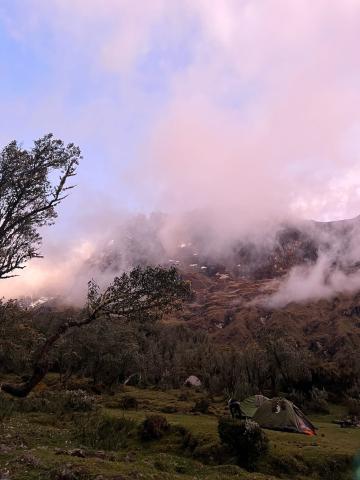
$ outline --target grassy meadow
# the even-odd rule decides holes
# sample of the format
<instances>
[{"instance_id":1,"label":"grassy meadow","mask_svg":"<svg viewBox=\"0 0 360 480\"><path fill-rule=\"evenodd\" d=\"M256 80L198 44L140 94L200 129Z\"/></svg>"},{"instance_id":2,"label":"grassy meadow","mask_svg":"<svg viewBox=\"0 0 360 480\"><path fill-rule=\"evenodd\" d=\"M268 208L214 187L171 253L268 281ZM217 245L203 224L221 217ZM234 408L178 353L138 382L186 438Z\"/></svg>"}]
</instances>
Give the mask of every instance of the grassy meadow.
<instances>
[{"instance_id":1,"label":"grassy meadow","mask_svg":"<svg viewBox=\"0 0 360 480\"><path fill-rule=\"evenodd\" d=\"M270 446L269 451L259 462L254 472L249 472L237 466L236 462L220 443L217 431L217 418L227 413L224 398L211 398L209 410L206 414L192 411L196 401L203 397L205 393L190 389L165 391L125 387L111 395L106 394L96 395L96 411L84 412L75 407L64 409L56 403L62 392L51 385L43 386L24 400L15 400L0 394L0 478L14 480L36 479L75 480L79 479L116 480L138 479L169 480L173 479L194 480L246 479L253 480L298 479L355 480L356 456L360 451L360 429L344 429L331 422L345 413L341 406L332 405L330 414L309 417L318 428L318 435L314 437L266 430ZM139 437L139 425L152 414L165 416L171 427L162 438L145 441ZM124 409L124 398L136 399L138 405ZM51 400L38 400L46 391L52 391ZM100 417L105 418L107 423L100 428L97 422ZM120 432L113 428L117 421L124 428Z\"/></svg>"}]
</instances>

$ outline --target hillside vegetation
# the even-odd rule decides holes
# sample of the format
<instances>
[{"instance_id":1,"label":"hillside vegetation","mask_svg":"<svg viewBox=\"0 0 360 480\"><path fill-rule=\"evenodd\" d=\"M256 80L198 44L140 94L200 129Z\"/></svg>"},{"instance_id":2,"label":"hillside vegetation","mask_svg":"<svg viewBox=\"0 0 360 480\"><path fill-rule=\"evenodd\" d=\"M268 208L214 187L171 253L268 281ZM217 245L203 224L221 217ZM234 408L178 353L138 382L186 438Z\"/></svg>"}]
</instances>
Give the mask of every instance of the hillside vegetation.
<instances>
[{"instance_id":1,"label":"hillside vegetation","mask_svg":"<svg viewBox=\"0 0 360 480\"><path fill-rule=\"evenodd\" d=\"M217 431L217 417L226 413L224 397L213 397L207 414L192 411L197 400L203 397L204 391L188 389L161 391L157 389L140 389L133 387L125 387L110 395L103 394L95 398L89 395L82 395L80 402L78 391L72 391L72 401L64 400L64 392L59 391L58 377L50 376L47 381L48 385L42 384L27 399L12 400L2 394L0 398L1 428L0 465L2 477L16 480L35 479L111 479L115 480L138 479L208 479L212 480L223 479L273 480L282 478L301 479L351 480L356 464L356 457L360 444L360 429L343 429L330 422L344 413L342 407L330 406L330 414L311 416L312 420L319 429L316 437L279 432L266 431L270 444L270 450L260 461L255 472L247 472L235 464L235 460L220 443ZM158 439L141 440L141 423L152 415L161 415L167 419L169 427ZM129 402L129 398L136 399L136 407L124 408ZM72 384L72 388L86 388L86 384Z\"/></svg>"}]
</instances>

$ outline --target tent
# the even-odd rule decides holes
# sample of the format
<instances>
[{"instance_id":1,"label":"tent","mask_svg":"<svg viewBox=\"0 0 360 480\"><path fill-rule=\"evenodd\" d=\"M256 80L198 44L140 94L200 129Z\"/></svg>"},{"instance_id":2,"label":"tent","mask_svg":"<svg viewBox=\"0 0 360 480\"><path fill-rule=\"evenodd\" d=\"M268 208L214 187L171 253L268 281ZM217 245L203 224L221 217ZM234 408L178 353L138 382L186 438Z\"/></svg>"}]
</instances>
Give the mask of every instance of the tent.
<instances>
[{"instance_id":1,"label":"tent","mask_svg":"<svg viewBox=\"0 0 360 480\"><path fill-rule=\"evenodd\" d=\"M253 416L253 420L258 423L261 427L276 430L300 433L311 435L316 435L316 430L312 423L309 421L299 408L290 401L284 398L274 398L264 401L258 408Z\"/></svg>"},{"instance_id":2,"label":"tent","mask_svg":"<svg viewBox=\"0 0 360 480\"><path fill-rule=\"evenodd\" d=\"M262 395L256 395L249 397L244 400L240 403L241 409L247 417L253 417L256 411L264 402L269 400L268 398Z\"/></svg>"},{"instance_id":3,"label":"tent","mask_svg":"<svg viewBox=\"0 0 360 480\"><path fill-rule=\"evenodd\" d=\"M200 379L196 376L195 375L191 375L185 380L184 384L187 386L198 387L200 387L202 383Z\"/></svg>"}]
</instances>

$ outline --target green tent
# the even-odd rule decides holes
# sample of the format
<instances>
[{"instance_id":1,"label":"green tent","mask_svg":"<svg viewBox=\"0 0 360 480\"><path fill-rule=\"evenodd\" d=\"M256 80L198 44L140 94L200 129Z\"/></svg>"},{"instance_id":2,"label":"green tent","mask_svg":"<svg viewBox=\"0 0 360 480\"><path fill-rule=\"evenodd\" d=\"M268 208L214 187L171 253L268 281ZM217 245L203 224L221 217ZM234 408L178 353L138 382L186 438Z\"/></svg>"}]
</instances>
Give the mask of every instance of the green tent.
<instances>
[{"instance_id":1,"label":"green tent","mask_svg":"<svg viewBox=\"0 0 360 480\"><path fill-rule=\"evenodd\" d=\"M253 417L258 408L264 403L264 402L269 400L268 398L262 395L256 395L249 397L244 400L240 403L241 409L246 416L249 417Z\"/></svg>"},{"instance_id":2,"label":"green tent","mask_svg":"<svg viewBox=\"0 0 360 480\"><path fill-rule=\"evenodd\" d=\"M263 402L261 406L256 411L253 417L253 420L258 423L261 427L276 430L301 433L309 435L316 435L316 429L301 411L301 410L290 401L284 398L274 398Z\"/></svg>"}]
</instances>

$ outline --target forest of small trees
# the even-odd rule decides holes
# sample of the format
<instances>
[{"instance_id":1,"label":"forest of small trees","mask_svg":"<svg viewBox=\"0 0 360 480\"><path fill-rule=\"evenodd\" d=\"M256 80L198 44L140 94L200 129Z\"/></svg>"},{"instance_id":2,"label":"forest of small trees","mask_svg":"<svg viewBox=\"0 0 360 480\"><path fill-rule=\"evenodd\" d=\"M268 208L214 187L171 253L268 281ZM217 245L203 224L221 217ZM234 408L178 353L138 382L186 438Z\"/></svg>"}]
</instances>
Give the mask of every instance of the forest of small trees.
<instances>
[{"instance_id":1,"label":"forest of small trees","mask_svg":"<svg viewBox=\"0 0 360 480\"><path fill-rule=\"evenodd\" d=\"M301 405L313 403L314 409L321 409L324 405L323 401L329 396L337 402L347 396L356 396L360 374L360 361L354 361L347 364L323 361L293 339L279 333L265 334L242 348L217 345L206 333L192 330L184 324L172 325L139 316L127 321L115 321L111 318L99 318L85 328L72 329L60 338L49 354L48 367L51 372L57 373L65 389L80 378L86 379L89 388L95 392L108 391L128 381L143 387L154 386L164 389L182 387L186 378L192 374L198 376L209 395L223 394L240 398L257 393L262 393L274 396L284 393ZM2 374L14 374L26 381L32 375L37 349L70 317L74 315L74 311L42 308L30 310L23 308L16 302L2 303L0 310L0 366Z\"/></svg>"}]
</instances>

